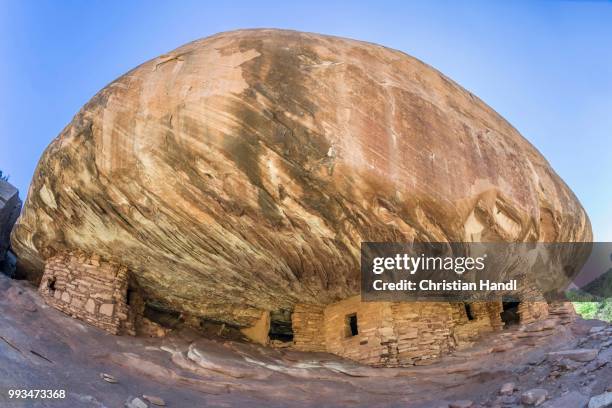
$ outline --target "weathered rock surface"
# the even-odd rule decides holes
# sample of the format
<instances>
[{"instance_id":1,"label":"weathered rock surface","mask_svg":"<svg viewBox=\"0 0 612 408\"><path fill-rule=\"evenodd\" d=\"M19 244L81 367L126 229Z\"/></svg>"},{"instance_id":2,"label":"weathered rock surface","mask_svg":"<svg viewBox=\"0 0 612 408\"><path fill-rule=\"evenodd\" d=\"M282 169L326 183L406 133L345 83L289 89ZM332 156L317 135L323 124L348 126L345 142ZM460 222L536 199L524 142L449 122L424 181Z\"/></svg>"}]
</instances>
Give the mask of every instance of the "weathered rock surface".
<instances>
[{"instance_id":1,"label":"weathered rock surface","mask_svg":"<svg viewBox=\"0 0 612 408\"><path fill-rule=\"evenodd\" d=\"M569 350L564 350L560 351L552 352L548 354L548 358L552 360L558 360L566 358L579 362L588 362L596 358L599 352L599 349L573 349Z\"/></svg>"},{"instance_id":2,"label":"weathered rock surface","mask_svg":"<svg viewBox=\"0 0 612 408\"><path fill-rule=\"evenodd\" d=\"M473 401L469 400L459 400L461 401L456 401L448 405L450 406L447 407L452 408L472 408L474 405Z\"/></svg>"},{"instance_id":3,"label":"weathered rock surface","mask_svg":"<svg viewBox=\"0 0 612 408\"><path fill-rule=\"evenodd\" d=\"M537 406L543 403L546 399L548 392L546 389L536 388L525 392L521 396L521 401L524 405Z\"/></svg>"},{"instance_id":4,"label":"weathered rock surface","mask_svg":"<svg viewBox=\"0 0 612 408\"><path fill-rule=\"evenodd\" d=\"M16 188L6 181L0 179L0 269L10 246L10 238L11 232L20 212L22 203L19 197L19 193Z\"/></svg>"},{"instance_id":5,"label":"weathered rock surface","mask_svg":"<svg viewBox=\"0 0 612 408\"><path fill-rule=\"evenodd\" d=\"M146 296L170 308L243 326L252 324L267 310L290 308L296 301L325 303L357 293L359 284L359 248L361 241L590 241L590 223L578 200L542 157L509 123L469 92L429 66L405 54L373 44L327 36L279 30L248 30L224 33L195 41L143 64L111 83L87 103L44 153L37 168L23 214L13 234L13 245L24 265L39 273L45 260L56 253L76 248L128 266Z\"/></svg>"},{"instance_id":6,"label":"weathered rock surface","mask_svg":"<svg viewBox=\"0 0 612 408\"><path fill-rule=\"evenodd\" d=\"M135 398L129 397L126 401L124 405L127 408L148 408L148 405L143 401L139 398Z\"/></svg>"},{"instance_id":7,"label":"weathered rock surface","mask_svg":"<svg viewBox=\"0 0 612 408\"><path fill-rule=\"evenodd\" d=\"M501 388L499 392L501 396L502 395L511 395L513 394L516 387L514 383L505 383Z\"/></svg>"},{"instance_id":8,"label":"weathered rock surface","mask_svg":"<svg viewBox=\"0 0 612 408\"><path fill-rule=\"evenodd\" d=\"M546 408L584 408L588 402L589 398L576 391L571 391L564 395L551 401L548 401L541 407Z\"/></svg>"},{"instance_id":9,"label":"weathered rock surface","mask_svg":"<svg viewBox=\"0 0 612 408\"><path fill-rule=\"evenodd\" d=\"M590 399L588 404L588 408L607 408L611 406L612 406L612 392L607 392L602 394L595 396Z\"/></svg>"}]
</instances>

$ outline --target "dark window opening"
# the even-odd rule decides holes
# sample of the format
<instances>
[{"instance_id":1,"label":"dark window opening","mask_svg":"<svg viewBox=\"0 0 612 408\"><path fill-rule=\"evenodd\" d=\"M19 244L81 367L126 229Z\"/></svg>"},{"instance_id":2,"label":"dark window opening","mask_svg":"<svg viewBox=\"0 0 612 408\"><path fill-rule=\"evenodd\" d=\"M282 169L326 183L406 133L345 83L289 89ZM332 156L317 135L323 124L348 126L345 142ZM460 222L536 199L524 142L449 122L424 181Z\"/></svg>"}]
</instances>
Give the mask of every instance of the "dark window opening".
<instances>
[{"instance_id":1,"label":"dark window opening","mask_svg":"<svg viewBox=\"0 0 612 408\"><path fill-rule=\"evenodd\" d=\"M468 320L471 321L471 320L475 320L475 317L471 305L467 303L464 303L465 312Z\"/></svg>"},{"instance_id":2,"label":"dark window opening","mask_svg":"<svg viewBox=\"0 0 612 408\"><path fill-rule=\"evenodd\" d=\"M50 295L52 295L54 294L56 289L55 287L56 281L56 277L52 277L47 280L47 289Z\"/></svg>"},{"instance_id":3,"label":"dark window opening","mask_svg":"<svg viewBox=\"0 0 612 408\"><path fill-rule=\"evenodd\" d=\"M358 330L358 325L357 314L355 313L346 316L346 337L352 337L358 335L359 331Z\"/></svg>"},{"instance_id":4,"label":"dark window opening","mask_svg":"<svg viewBox=\"0 0 612 408\"><path fill-rule=\"evenodd\" d=\"M270 326L268 335L270 340L275 340L283 342L292 342L294 338L294 335L292 327L292 314L290 310L278 310L270 313Z\"/></svg>"},{"instance_id":5,"label":"dark window opening","mask_svg":"<svg viewBox=\"0 0 612 408\"><path fill-rule=\"evenodd\" d=\"M520 302L502 302L503 310L500 314L501 320L505 323L505 327L513 325L518 324L520 319L518 309Z\"/></svg>"}]
</instances>

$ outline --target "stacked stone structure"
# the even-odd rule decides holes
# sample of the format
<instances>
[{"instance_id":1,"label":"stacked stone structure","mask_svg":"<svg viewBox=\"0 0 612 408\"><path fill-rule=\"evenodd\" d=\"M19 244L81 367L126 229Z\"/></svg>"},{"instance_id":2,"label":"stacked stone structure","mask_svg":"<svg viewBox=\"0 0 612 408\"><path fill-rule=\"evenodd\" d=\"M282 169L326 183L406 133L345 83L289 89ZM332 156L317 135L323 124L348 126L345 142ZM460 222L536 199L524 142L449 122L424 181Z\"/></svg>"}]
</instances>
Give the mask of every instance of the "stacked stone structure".
<instances>
[{"instance_id":1,"label":"stacked stone structure","mask_svg":"<svg viewBox=\"0 0 612 408\"><path fill-rule=\"evenodd\" d=\"M324 336L322 334L325 320L324 315L325 306L310 304L297 304L294 309L292 315L292 327L294 334L293 345L298 349L304 351L326 351Z\"/></svg>"},{"instance_id":2,"label":"stacked stone structure","mask_svg":"<svg viewBox=\"0 0 612 408\"><path fill-rule=\"evenodd\" d=\"M429 364L444 354L473 345L482 334L503 329L505 324L501 316L503 309L502 302L451 303L445 302L362 302L358 295L326 306L297 304L292 317L294 334L294 348L305 351L326 351L370 365L393 367ZM544 302L522 302L517 306L518 323L525 324L548 317L548 305Z\"/></svg>"},{"instance_id":3,"label":"stacked stone structure","mask_svg":"<svg viewBox=\"0 0 612 408\"><path fill-rule=\"evenodd\" d=\"M328 352L373 366L393 367L429 364L442 355L471 345L484 333L500 330L505 326L501 316L503 307L501 302L450 303L446 302L362 302L360 296L354 296L328 305L301 303L295 305L291 315L293 335L292 347L301 351ZM134 295L132 308L128 304L128 269L118 264L101 260L99 256L75 252L60 253L47 260L39 291L48 304L67 314L113 334L135 334L136 321L147 321L142 318L143 301ZM548 305L544 302L522 302L517 307L518 320L524 324L548 317ZM257 325L257 336L252 335L249 330L243 330L244 334L262 344L268 343L265 333L270 329L270 317L264 314ZM555 310L563 310L565 319L570 315L564 307L558 306Z\"/></svg>"},{"instance_id":4,"label":"stacked stone structure","mask_svg":"<svg viewBox=\"0 0 612 408\"><path fill-rule=\"evenodd\" d=\"M72 252L57 255L47 260L43 276L38 290L46 303L71 316L77 318L113 334L133 331L128 318L127 292L128 286L128 269L115 263L101 261L98 256L90 256L80 253Z\"/></svg>"},{"instance_id":5,"label":"stacked stone structure","mask_svg":"<svg viewBox=\"0 0 612 408\"><path fill-rule=\"evenodd\" d=\"M295 305L291 315L293 335L292 347L301 351L328 352L370 365L392 367L429 364L442 355L472 345L482 334L504 328L501 316L503 309L502 302L449 303L445 302L362 302L360 296L354 296L328 305L301 303ZM99 256L75 252L66 252L47 259L39 291L48 304L67 314L113 334L135 334L136 321L142 321L143 302L134 296L133 307L128 306L128 269L118 264L101 260ZM548 317L548 305L544 302L521 302L517 307L517 315L520 323L525 324ZM265 333L270 329L270 317L265 314L258 324L257 336L251 335L247 329L244 334L262 344L268 343ZM551 313L562 309L565 320L571 315L565 306L555 306Z\"/></svg>"}]
</instances>

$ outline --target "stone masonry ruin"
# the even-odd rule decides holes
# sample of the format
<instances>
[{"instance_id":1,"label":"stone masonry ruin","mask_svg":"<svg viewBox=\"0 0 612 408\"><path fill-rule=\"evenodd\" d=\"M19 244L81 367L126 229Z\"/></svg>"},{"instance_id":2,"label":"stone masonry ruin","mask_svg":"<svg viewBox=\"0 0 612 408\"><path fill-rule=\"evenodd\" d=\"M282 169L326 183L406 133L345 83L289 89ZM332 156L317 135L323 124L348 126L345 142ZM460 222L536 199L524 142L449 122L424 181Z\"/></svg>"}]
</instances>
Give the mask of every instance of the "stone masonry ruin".
<instances>
[{"instance_id":1,"label":"stone masonry ruin","mask_svg":"<svg viewBox=\"0 0 612 408\"><path fill-rule=\"evenodd\" d=\"M101 261L99 257L86 255L72 252L55 256L47 260L41 282L38 290L46 303L67 314L113 334L129 333L132 326L129 317L127 301L128 281L128 269L115 263Z\"/></svg>"},{"instance_id":2,"label":"stone masonry ruin","mask_svg":"<svg viewBox=\"0 0 612 408\"><path fill-rule=\"evenodd\" d=\"M362 302L359 295L325 306L302 304L296 305L292 315L293 347L303 351L325 351L373 366L393 367L429 364L442 355L473 345L479 336L489 332L500 331L513 323L528 324L555 315L564 324L574 316L571 308L564 304L556 305L543 302L519 302L516 306L516 322L508 323L503 320L503 302L450 303L446 302Z\"/></svg>"},{"instance_id":3,"label":"stone masonry ruin","mask_svg":"<svg viewBox=\"0 0 612 408\"><path fill-rule=\"evenodd\" d=\"M441 356L472 345L482 334L500 330L512 324L526 324L549 317L549 312L566 318L572 314L562 306L550 306L544 302L484 302L462 303L434 302L362 302L360 296L355 296L327 305L320 305L301 303L295 305L294 309L263 313L261 319L251 328L242 329L243 334L254 341L276 347L291 347L299 351L328 352L369 365L393 367L429 364ZM136 325L142 328L137 332L148 334L160 328L143 316L143 300L137 292L129 289L128 268L115 263L103 261L97 256L74 252L57 255L47 260L39 291L49 305L67 314L113 334L136 334Z\"/></svg>"},{"instance_id":4,"label":"stone masonry ruin","mask_svg":"<svg viewBox=\"0 0 612 408\"><path fill-rule=\"evenodd\" d=\"M477 302L470 303L428 302L362 302L360 296L355 296L327 305L297 303L292 310L265 312L254 326L241 330L246 337L258 343L275 347L291 347L299 351L328 352L369 365L392 367L429 364L439 357L472 345L483 334L500 330L515 324L528 324L555 315L569 321L573 315L566 305L550 305L545 302ZM145 304L138 291L129 289L128 269L116 263L103 261L99 256L72 252L57 255L47 260L39 291L49 305L67 314L113 334L165 334L161 327L145 317Z\"/></svg>"}]
</instances>

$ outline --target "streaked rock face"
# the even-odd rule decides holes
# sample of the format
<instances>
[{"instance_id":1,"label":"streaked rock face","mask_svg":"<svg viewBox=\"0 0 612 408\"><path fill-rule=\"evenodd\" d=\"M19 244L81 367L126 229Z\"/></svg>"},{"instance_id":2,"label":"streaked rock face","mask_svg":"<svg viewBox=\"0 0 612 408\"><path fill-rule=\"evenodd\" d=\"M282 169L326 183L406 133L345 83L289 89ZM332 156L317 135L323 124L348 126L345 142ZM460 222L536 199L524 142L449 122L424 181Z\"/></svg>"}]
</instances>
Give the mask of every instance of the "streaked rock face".
<instances>
[{"instance_id":1,"label":"streaked rock face","mask_svg":"<svg viewBox=\"0 0 612 408\"><path fill-rule=\"evenodd\" d=\"M20 213L22 203L19 197L19 193L16 188L6 181L0 179L0 267L1 267L10 245L10 237L12 229Z\"/></svg>"},{"instance_id":2,"label":"streaked rock face","mask_svg":"<svg viewBox=\"0 0 612 408\"><path fill-rule=\"evenodd\" d=\"M13 235L13 244L23 263L38 271L47 258L65 250L82 250L128 266L147 297L174 309L240 325L250 325L266 310L290 309L295 302L329 302L357 293L359 284L359 247L361 241L579 241L592 239L589 220L577 199L541 155L508 123L479 99L434 69L405 54L376 45L328 36L276 30L250 30L224 33L186 45L139 66L101 90L50 145L38 165L23 214Z\"/></svg>"}]
</instances>

